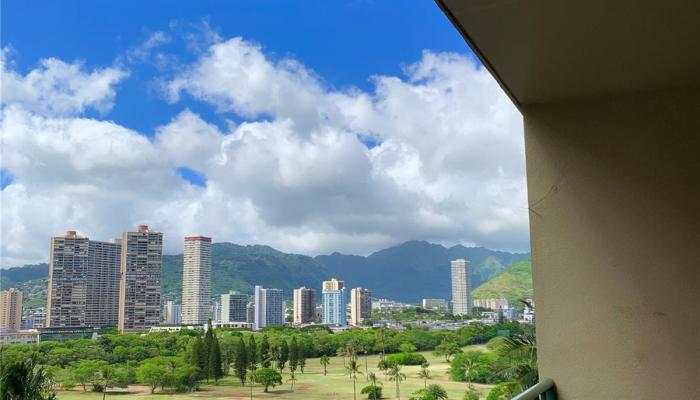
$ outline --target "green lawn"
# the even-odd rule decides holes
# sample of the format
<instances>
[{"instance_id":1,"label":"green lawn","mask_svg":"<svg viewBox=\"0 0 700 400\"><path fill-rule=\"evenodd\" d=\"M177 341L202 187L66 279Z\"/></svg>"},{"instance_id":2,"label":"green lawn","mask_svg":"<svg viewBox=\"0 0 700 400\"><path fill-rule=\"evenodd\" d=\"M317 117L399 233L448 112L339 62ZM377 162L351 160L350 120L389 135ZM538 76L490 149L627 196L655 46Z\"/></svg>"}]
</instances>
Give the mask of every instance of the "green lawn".
<instances>
[{"instance_id":1,"label":"green lawn","mask_svg":"<svg viewBox=\"0 0 700 400\"><path fill-rule=\"evenodd\" d=\"M270 393L263 393L262 387L256 385L253 389L253 399L307 399L311 400L332 399L352 399L353 393L352 380L344 373L343 358L333 357L328 368L328 375L324 377L322 367L317 359L308 359L304 375L297 371L297 380L294 385L294 391L290 390L289 373L285 370L283 374L284 385L269 389ZM249 399L249 387L242 388L239 381L229 376L220 381L218 385L204 384L201 391L183 394L158 393L151 395L148 388L141 386L132 386L124 393L108 393L107 398L119 398L159 400L165 397L177 399L193 398L210 399ZM442 385L448 392L449 398L461 400L467 384L450 381L447 372L449 365L444 359L433 356L429 351L421 353L428 359L433 377L427 384L436 383ZM417 377L419 366L406 366L401 369L408 378L400 384L400 394L402 399L407 399L413 391L423 387L423 381ZM368 370L376 373L384 387L384 398L395 398L395 382L388 382L376 367L380 356L367 356ZM59 400L101 400L101 394L77 390L61 391L57 394ZM366 385L365 376L360 375L357 380L358 399L365 399L359 393L362 387ZM481 390L483 398L487 394L491 385L477 385L477 389ZM484 346L470 346L464 349L488 351ZM359 361L364 375L365 357L360 357Z\"/></svg>"}]
</instances>

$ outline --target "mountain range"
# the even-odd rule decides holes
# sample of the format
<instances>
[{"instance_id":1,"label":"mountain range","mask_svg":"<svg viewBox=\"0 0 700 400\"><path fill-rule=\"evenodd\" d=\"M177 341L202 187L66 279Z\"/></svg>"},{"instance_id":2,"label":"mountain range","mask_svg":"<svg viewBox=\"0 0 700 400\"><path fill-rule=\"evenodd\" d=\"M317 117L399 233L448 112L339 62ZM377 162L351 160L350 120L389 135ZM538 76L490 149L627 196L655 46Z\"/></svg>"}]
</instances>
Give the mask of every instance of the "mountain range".
<instances>
[{"instance_id":1,"label":"mountain range","mask_svg":"<svg viewBox=\"0 0 700 400\"><path fill-rule=\"evenodd\" d=\"M320 290L321 281L333 277L345 281L347 287L363 287L371 289L373 297L387 298L405 302L417 303L422 298L451 298L450 260L464 258L471 263L470 274L472 287L476 288L502 272L511 264L530 259L529 253L512 253L479 247L452 246L448 247L423 241L411 241L378 251L366 257L336 253L314 257L285 253L264 245L239 245L231 243L213 243L212 248L212 295L218 295L233 290L251 294L254 285L283 289L285 297L290 298L293 289L303 285ZM1 270L0 287L4 288L13 286L33 293L31 301L40 303L42 293L45 302L46 278L48 274L48 264L39 264ZM182 255L163 255L162 293L167 297L178 297L181 292L182 272ZM499 289L509 289L500 284Z\"/></svg>"}]
</instances>

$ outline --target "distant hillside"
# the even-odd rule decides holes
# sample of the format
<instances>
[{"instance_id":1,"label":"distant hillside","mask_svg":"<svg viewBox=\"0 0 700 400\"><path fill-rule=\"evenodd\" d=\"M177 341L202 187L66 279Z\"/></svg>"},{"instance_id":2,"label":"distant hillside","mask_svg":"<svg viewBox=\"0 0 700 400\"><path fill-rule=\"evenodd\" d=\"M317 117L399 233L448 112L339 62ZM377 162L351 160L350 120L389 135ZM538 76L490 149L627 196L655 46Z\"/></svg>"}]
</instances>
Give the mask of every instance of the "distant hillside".
<instances>
[{"instance_id":1,"label":"distant hillside","mask_svg":"<svg viewBox=\"0 0 700 400\"><path fill-rule=\"evenodd\" d=\"M420 241L412 241L379 251L367 257L335 253L314 258L302 255L283 253L268 246L256 245L243 246L230 243L214 243L212 249L212 295L218 295L233 290L251 294L255 284L283 289L285 298L291 298L293 289L302 285L320 290L321 281L334 277L345 280L348 287L362 286L371 289L374 297L383 297L408 302L419 302L423 297L450 298L450 259L463 258L470 261L472 267L470 273L473 287L477 287L512 263L529 259L529 255L495 251L480 247L469 248L462 246L447 247ZM15 286L32 295L25 297L25 305L35 306L45 303L48 268L45 263L0 271L2 288ZM182 255L163 255L163 267L162 286L164 296L179 298L182 288Z\"/></svg>"},{"instance_id":2,"label":"distant hillside","mask_svg":"<svg viewBox=\"0 0 700 400\"><path fill-rule=\"evenodd\" d=\"M510 266L494 277L480 286L472 292L474 298L506 298L510 303L514 303L526 296L533 294L532 275L531 261L521 261Z\"/></svg>"},{"instance_id":3,"label":"distant hillside","mask_svg":"<svg viewBox=\"0 0 700 400\"><path fill-rule=\"evenodd\" d=\"M48 275L48 263L40 263L42 264L30 265L26 265L22 267L16 267L0 270L0 289L4 290L11 287L17 287L21 284L33 279L42 278L46 278Z\"/></svg>"},{"instance_id":4,"label":"distant hillside","mask_svg":"<svg viewBox=\"0 0 700 400\"><path fill-rule=\"evenodd\" d=\"M520 261L529 259L529 253L512 253L492 250L481 247L466 247L459 245L448 248L423 241L410 241L400 245L376 252L367 257L346 255L335 253L325 256L319 256L314 258L326 266L334 276L345 280L347 285L351 287L360 286L369 288L375 297L384 297L407 302L418 302L423 298L436 297L450 299L451 293L450 260L463 258L471 262L470 275L473 287L477 287L501 271L508 265Z\"/></svg>"},{"instance_id":5,"label":"distant hillside","mask_svg":"<svg viewBox=\"0 0 700 400\"><path fill-rule=\"evenodd\" d=\"M291 297L293 289L303 285L310 287L320 287L320 282L330 276L327 268L309 256L283 253L268 246L257 245L243 246L230 243L213 243L212 248L212 295L226 294L229 290L236 290L246 293L252 293L254 285L261 285L267 287L283 289L285 297ZM163 259L163 278L162 285L164 294L171 293L179 295L182 289L182 255L165 255Z\"/></svg>"}]
</instances>

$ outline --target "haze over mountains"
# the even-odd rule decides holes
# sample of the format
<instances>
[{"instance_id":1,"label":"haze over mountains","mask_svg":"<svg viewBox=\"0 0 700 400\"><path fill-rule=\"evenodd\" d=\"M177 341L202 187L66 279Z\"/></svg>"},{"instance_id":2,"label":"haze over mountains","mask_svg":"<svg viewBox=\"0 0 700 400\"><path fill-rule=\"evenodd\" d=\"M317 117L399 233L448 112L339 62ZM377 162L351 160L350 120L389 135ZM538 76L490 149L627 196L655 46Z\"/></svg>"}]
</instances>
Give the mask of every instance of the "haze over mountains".
<instances>
[{"instance_id":1,"label":"haze over mountains","mask_svg":"<svg viewBox=\"0 0 700 400\"><path fill-rule=\"evenodd\" d=\"M397 246L378 251L366 257L336 253L314 257L284 253L264 245L238 245L231 243L214 243L212 249L212 294L217 295L233 290L251 293L255 284L283 289L286 297L291 297L292 290L302 285L320 290L321 281L333 277L344 280L349 287L361 286L372 290L373 297L381 297L407 302L419 302L421 298L451 298L449 260L463 258L471 262L470 275L474 289L503 271L511 264L530 259L529 253L512 253L492 250L481 247L465 247L460 245L448 247L423 241L410 241ZM41 284L45 287L48 270L47 263L3 270L0 283L3 288L12 286L21 287L41 298ZM182 255L163 255L162 295L180 297L182 282ZM525 275L519 274L520 279L528 279ZM515 285L523 288L522 281ZM495 286L504 288L503 284Z\"/></svg>"}]
</instances>

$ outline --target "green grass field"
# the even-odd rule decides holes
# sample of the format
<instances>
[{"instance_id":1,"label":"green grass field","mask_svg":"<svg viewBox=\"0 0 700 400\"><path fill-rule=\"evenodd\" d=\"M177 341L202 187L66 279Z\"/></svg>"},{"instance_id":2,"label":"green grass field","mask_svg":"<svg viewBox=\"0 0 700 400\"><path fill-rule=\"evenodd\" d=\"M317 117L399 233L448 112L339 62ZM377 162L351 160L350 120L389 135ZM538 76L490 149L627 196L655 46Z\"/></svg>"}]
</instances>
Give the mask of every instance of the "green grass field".
<instances>
[{"instance_id":1,"label":"green grass field","mask_svg":"<svg viewBox=\"0 0 700 400\"><path fill-rule=\"evenodd\" d=\"M263 393L263 388L257 384L253 388L253 399L307 399L311 400L332 399L353 399L353 381L344 373L343 358L332 357L327 376L323 376L323 369L318 359L308 359L304 375L297 371L297 380L294 384L294 390L290 390L289 373L285 370L283 374L284 384L270 389L269 393ZM237 379L229 376L219 381L219 385L203 384L201 391L190 393L160 393L150 394L149 388L142 386L132 386L119 392L108 392L107 398L117 399L121 398L157 400L165 397L177 399L193 398L208 399L250 399L250 387L242 387ZM466 389L466 384L450 381L447 372L449 365L444 359L433 356L430 352L422 352L429 362L433 378L427 384L438 383L447 390L450 399L461 400ZM401 371L406 374L406 380L400 383L400 397L405 400L416 390L423 387L423 380L416 377L420 366L404 366ZM380 356L367 356L367 362L370 372L375 372L384 388L384 398L395 398L395 383L388 381L376 367ZM99 393L86 392L77 389L70 391L58 391L58 400L98 400L103 396ZM357 399L365 399L359 394L362 387L367 384L363 374L357 377ZM475 387L481 391L484 398L492 386L475 384ZM470 346L464 349L488 351L484 346ZM360 357L359 362L364 375L365 362L364 357Z\"/></svg>"}]
</instances>

